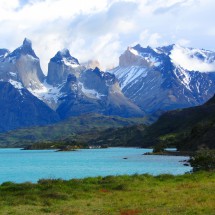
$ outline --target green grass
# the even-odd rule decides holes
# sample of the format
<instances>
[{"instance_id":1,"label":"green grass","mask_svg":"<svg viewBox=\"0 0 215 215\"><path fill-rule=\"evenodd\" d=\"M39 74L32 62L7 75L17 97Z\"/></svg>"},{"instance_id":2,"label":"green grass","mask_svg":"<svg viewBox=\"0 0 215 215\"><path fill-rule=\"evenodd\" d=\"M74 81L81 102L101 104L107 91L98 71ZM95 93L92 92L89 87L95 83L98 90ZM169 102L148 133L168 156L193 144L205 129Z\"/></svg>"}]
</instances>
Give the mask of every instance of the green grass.
<instances>
[{"instance_id":1,"label":"green grass","mask_svg":"<svg viewBox=\"0 0 215 215\"><path fill-rule=\"evenodd\" d=\"M4 183L0 186L0 214L14 214L18 215L29 214L48 214L57 215L61 214L94 215L103 215L108 214L112 215L119 214L123 215L150 214L203 214L211 215L215 213L214 203L215 203L215 172L200 172L192 174L187 174L179 176L166 175L154 176L146 175L120 176L115 177L111 176L81 179L76 179L65 181L60 179L56 180L47 179L41 180L36 184L27 183L15 184L10 182Z\"/></svg>"}]
</instances>

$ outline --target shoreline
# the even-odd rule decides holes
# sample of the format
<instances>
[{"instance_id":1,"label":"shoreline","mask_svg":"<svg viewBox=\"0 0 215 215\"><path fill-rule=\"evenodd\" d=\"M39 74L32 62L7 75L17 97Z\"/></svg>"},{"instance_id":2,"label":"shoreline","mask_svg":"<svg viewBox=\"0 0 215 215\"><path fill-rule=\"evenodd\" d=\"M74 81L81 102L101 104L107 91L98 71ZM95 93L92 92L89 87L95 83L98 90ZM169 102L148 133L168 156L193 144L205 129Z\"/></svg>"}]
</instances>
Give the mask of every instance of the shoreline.
<instances>
[{"instance_id":1,"label":"shoreline","mask_svg":"<svg viewBox=\"0 0 215 215\"><path fill-rule=\"evenodd\" d=\"M166 151L162 152L155 152L157 153L152 152L148 152L143 154L144 155L154 155L169 156L184 156L188 157L187 156L189 157L193 155L193 152L185 151Z\"/></svg>"},{"instance_id":2,"label":"shoreline","mask_svg":"<svg viewBox=\"0 0 215 215\"><path fill-rule=\"evenodd\" d=\"M186 175L198 174L198 173L190 171L188 172L184 172L183 174L179 174L163 173L156 175L155 175L148 173L136 174L138 173L128 174L124 174L108 175L104 176L100 175L96 176L89 176L82 178L72 178L68 179L58 178L41 178L36 181L37 182L27 181L20 182L10 181L5 181L0 183L0 187L5 184L13 184L17 185L28 184L37 185L41 182L39 181L47 181L52 182L59 181L67 183L70 181L79 181L81 182L87 180L91 180L89 179L95 180L97 179L102 180L106 178L121 178L126 177L128 180L128 178L139 177L144 177L158 178L164 176L169 176L170 178L181 177L185 176Z\"/></svg>"}]
</instances>

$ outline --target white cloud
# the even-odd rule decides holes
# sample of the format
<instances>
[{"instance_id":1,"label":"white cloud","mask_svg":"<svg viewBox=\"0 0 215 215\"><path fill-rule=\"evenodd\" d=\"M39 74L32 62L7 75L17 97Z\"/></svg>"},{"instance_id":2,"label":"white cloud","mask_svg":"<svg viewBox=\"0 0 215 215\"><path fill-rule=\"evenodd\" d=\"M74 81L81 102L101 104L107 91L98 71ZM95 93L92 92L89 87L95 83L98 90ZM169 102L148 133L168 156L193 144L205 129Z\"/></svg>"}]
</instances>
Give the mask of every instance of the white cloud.
<instances>
[{"instance_id":1,"label":"white cloud","mask_svg":"<svg viewBox=\"0 0 215 215\"><path fill-rule=\"evenodd\" d=\"M154 46L159 46L159 39L161 39L161 35L157 34L159 33L155 33L151 35L149 39L149 45Z\"/></svg>"},{"instance_id":2,"label":"white cloud","mask_svg":"<svg viewBox=\"0 0 215 215\"><path fill-rule=\"evenodd\" d=\"M27 37L31 39L36 53L41 60L42 68L46 73L49 60L60 49L65 48L69 48L73 56L82 61L94 58L99 59L105 68L109 65L117 64L118 57L126 48L129 44L139 43L144 46L159 46L178 42L183 45L187 45L197 47L209 49L214 49L212 46L214 39L214 35L213 8L215 8L215 1L211 0L105 0L35 0L0 0L0 47L4 48L8 48L12 50L19 46L24 38Z\"/></svg>"},{"instance_id":3,"label":"white cloud","mask_svg":"<svg viewBox=\"0 0 215 215\"><path fill-rule=\"evenodd\" d=\"M192 55L196 53L195 49L193 50L187 49L180 46L176 45L172 51L170 56L172 60L173 63L180 66L185 69L191 71L210 72L215 71L215 63L210 63L206 61L204 61Z\"/></svg>"},{"instance_id":4,"label":"white cloud","mask_svg":"<svg viewBox=\"0 0 215 215\"><path fill-rule=\"evenodd\" d=\"M185 46L185 47L189 45L190 43L190 41L182 38L182 39L177 40L176 43L177 44L181 46Z\"/></svg>"},{"instance_id":5,"label":"white cloud","mask_svg":"<svg viewBox=\"0 0 215 215\"><path fill-rule=\"evenodd\" d=\"M15 9L19 7L19 0L9 0L11 1L5 0L1 0L0 3L0 21L4 20L8 18L10 18L11 15L13 15Z\"/></svg>"},{"instance_id":6,"label":"white cloud","mask_svg":"<svg viewBox=\"0 0 215 215\"><path fill-rule=\"evenodd\" d=\"M164 41L162 42L159 41L162 39L162 35L159 35L161 34L154 32L156 33L149 32L149 30L147 29L145 30L144 31L140 33L139 39L138 41L145 46L149 46L147 45L154 47L160 46L161 45L165 45L165 42Z\"/></svg>"}]
</instances>

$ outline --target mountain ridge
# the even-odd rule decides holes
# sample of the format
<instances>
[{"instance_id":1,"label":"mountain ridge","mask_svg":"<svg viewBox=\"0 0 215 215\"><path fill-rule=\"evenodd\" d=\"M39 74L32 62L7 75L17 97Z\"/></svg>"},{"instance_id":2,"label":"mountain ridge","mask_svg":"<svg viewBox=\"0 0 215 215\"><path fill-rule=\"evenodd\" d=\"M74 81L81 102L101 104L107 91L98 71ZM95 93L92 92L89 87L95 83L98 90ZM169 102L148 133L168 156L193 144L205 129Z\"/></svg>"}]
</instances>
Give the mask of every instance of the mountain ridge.
<instances>
[{"instance_id":1,"label":"mountain ridge","mask_svg":"<svg viewBox=\"0 0 215 215\"><path fill-rule=\"evenodd\" d=\"M154 114L161 111L161 112L179 108L183 108L200 105L202 104L212 97L215 91L215 52L197 49L186 48L176 45L172 45L164 47L154 48L149 47L143 48L139 45L133 47L129 47L119 58L119 66L109 72L115 74L119 81L123 93L134 103L147 113ZM198 66L200 67L200 71L193 71ZM192 66L187 65L190 61ZM181 62L178 61L182 58Z\"/></svg>"},{"instance_id":2,"label":"mountain ridge","mask_svg":"<svg viewBox=\"0 0 215 215\"><path fill-rule=\"evenodd\" d=\"M47 106L47 109L52 115L53 111L61 118L61 120L71 116L76 116L89 113L99 113L107 115L117 115L125 117L144 116L144 112L126 98L121 91L118 85L118 82L114 75L102 72L99 68L90 69L80 64L76 58L72 57L68 49L59 50L54 57L50 59L48 74L46 77L43 73L40 66L40 61L32 47L32 43L29 39L25 38L22 45L12 52L11 52L6 49L0 49L0 80L3 82L9 82L16 89L20 92L24 89L28 91L29 98L32 98L32 102L36 102L36 98L40 100L44 103L41 107ZM38 116L38 120L33 119L33 113L31 118L40 125L41 124L39 118L43 121L43 116ZM5 130L17 128L12 125L4 125L8 128ZM9 116L14 113L5 111L5 112ZM54 116L52 121L49 122L52 123L56 121ZM26 125L24 124L19 126L22 127ZM35 108L35 114L37 111ZM11 101L11 106L13 105Z\"/></svg>"},{"instance_id":3,"label":"mountain ridge","mask_svg":"<svg viewBox=\"0 0 215 215\"><path fill-rule=\"evenodd\" d=\"M93 68L89 68L90 62L87 66L79 63L78 59L72 56L67 48L57 52L50 60L46 77L40 68L40 60L35 53L32 47L32 43L29 39L25 38L22 45L12 52L5 49L0 49L0 80L12 84L17 91L27 90L29 93L29 97L39 99L50 111L50 115L54 111L62 120L72 116L76 116L89 113L97 113L107 115L117 115L123 117L142 117L148 115L157 118L160 114L169 110L199 105L211 98L215 91L215 73L212 68L215 68L215 53L211 51L190 48L186 48L176 45L155 48L149 47L143 48L139 44L133 47L129 47L120 57L119 66L112 70L104 72L97 67L98 62L92 62ZM199 65L200 71L194 70ZM192 62L191 65L186 62Z\"/></svg>"}]
</instances>

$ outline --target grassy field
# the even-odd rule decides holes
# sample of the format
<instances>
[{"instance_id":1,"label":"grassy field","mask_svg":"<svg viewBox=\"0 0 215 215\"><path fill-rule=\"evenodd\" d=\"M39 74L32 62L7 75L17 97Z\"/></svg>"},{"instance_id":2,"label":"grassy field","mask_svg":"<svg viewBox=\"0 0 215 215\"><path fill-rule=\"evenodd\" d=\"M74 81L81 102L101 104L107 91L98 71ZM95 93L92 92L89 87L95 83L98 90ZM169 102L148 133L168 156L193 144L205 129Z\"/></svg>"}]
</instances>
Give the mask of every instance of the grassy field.
<instances>
[{"instance_id":1,"label":"grassy field","mask_svg":"<svg viewBox=\"0 0 215 215\"><path fill-rule=\"evenodd\" d=\"M41 180L36 184L27 183L17 184L10 182L3 183L0 187L0 214L8 214L23 215L40 214L65 215L69 214L88 215L117 215L160 214L205 214L210 215L215 214L215 172L200 172L198 173L188 174L180 176L162 175L154 177L149 175L117 176L118 177L109 176L105 177L89 178L77 180L77 179L66 181L60 179L56 180L47 179Z\"/></svg>"}]
</instances>

